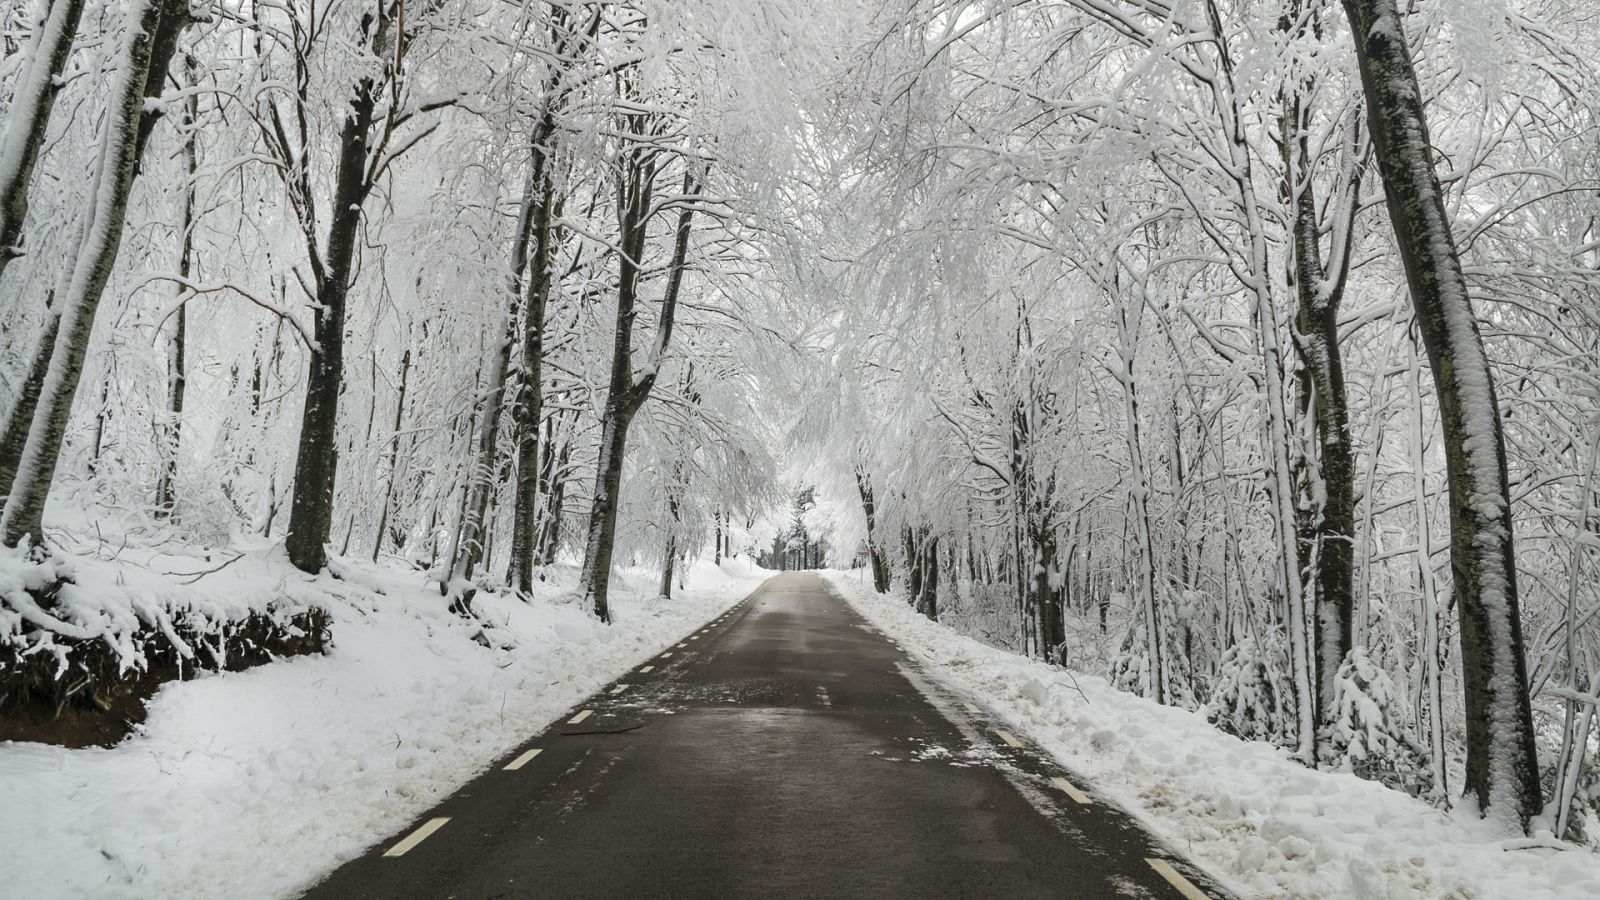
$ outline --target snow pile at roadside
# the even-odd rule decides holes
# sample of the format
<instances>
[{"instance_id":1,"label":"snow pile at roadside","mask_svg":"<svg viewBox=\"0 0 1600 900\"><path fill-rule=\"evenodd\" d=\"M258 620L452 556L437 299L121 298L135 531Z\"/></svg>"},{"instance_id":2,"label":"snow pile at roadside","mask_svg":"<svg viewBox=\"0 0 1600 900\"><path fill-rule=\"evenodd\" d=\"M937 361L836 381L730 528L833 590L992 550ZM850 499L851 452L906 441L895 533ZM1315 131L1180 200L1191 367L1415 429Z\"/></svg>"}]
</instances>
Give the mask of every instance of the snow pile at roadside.
<instances>
[{"instance_id":1,"label":"snow pile at roadside","mask_svg":"<svg viewBox=\"0 0 1600 900\"><path fill-rule=\"evenodd\" d=\"M576 579L572 568L553 569L547 591L531 603L483 592L473 601L485 632L451 613L438 591L423 589L421 573L339 560L343 580L308 578L271 559L250 559L197 583L220 597L272 589L314 599L333 616L329 655L282 660L244 672L212 674L165 686L152 700L143 730L112 749L72 750L32 743L0 743L0 847L5 847L5 894L18 897L199 898L292 896L365 847L382 841L584 697L751 592L765 573L740 561L692 566L687 588L671 601L655 597L653 573L640 573L637 589L619 575L612 586L613 625L607 627L564 599Z\"/></svg>"},{"instance_id":2,"label":"snow pile at roadside","mask_svg":"<svg viewBox=\"0 0 1600 900\"><path fill-rule=\"evenodd\" d=\"M879 628L893 636L942 678L980 698L1105 795L1141 817L1174 846L1249 896L1306 898L1516 898L1520 899L1600 897L1600 857L1579 848L1558 850L1510 840L1467 814L1444 813L1405 795L1348 774L1309 771L1269 744L1243 741L1216 730L1200 716L1115 690L1102 679L1057 668L985 645L920 616L900 599L872 594L853 573L829 573L834 587Z\"/></svg>"},{"instance_id":3,"label":"snow pile at roadside","mask_svg":"<svg viewBox=\"0 0 1600 900\"><path fill-rule=\"evenodd\" d=\"M155 552L111 559L59 550L42 561L33 561L22 548L0 547L0 645L14 646L19 654L49 656L58 670L67 671L70 641L103 642L123 672L147 667L146 644L150 639L177 646L191 664L219 665L227 659L225 632L255 615L286 623L318 606L319 595L295 582L268 575L276 548L194 556ZM207 576L242 561L242 566L221 592ZM32 593L53 584L60 586L48 609L39 607ZM255 567L257 577L236 577ZM277 571L287 568L286 562L278 562Z\"/></svg>"}]
</instances>

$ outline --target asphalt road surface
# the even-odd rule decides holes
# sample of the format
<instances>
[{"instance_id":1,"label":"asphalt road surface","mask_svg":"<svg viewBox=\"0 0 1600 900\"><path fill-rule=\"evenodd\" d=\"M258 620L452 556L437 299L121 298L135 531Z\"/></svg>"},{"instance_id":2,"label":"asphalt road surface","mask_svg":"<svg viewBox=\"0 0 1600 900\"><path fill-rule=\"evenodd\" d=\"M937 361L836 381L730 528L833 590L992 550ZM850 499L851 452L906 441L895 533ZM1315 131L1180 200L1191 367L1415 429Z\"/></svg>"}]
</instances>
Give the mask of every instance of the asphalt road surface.
<instances>
[{"instance_id":1,"label":"asphalt road surface","mask_svg":"<svg viewBox=\"0 0 1600 900\"><path fill-rule=\"evenodd\" d=\"M928 674L838 597L814 574L776 575L739 605L597 694L396 835L336 871L305 896L319 900L351 898L773 898L1225 898L1228 894L1071 773L1008 731L1006 725Z\"/></svg>"}]
</instances>

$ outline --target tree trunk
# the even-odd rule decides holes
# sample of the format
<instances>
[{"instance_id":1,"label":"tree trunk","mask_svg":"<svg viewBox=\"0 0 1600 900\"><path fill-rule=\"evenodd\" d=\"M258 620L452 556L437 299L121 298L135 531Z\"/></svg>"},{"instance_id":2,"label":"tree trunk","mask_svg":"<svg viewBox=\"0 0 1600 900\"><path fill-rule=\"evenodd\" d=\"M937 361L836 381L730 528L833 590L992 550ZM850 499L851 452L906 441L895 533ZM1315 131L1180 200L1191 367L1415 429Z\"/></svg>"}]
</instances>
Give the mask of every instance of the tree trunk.
<instances>
[{"instance_id":1,"label":"tree trunk","mask_svg":"<svg viewBox=\"0 0 1600 900\"><path fill-rule=\"evenodd\" d=\"M542 566L554 564L559 549L571 447L570 437L563 438L556 447L558 415L546 419L544 445L541 451L541 462L539 492L546 499L539 525L537 563Z\"/></svg>"},{"instance_id":2,"label":"tree trunk","mask_svg":"<svg viewBox=\"0 0 1600 900\"><path fill-rule=\"evenodd\" d=\"M4 130L0 135L0 277L11 260L22 254L19 240L28 209L28 196L32 174L60 85L59 79L70 51L83 6L83 0L48 0L45 15L33 31L6 115Z\"/></svg>"},{"instance_id":3,"label":"tree trunk","mask_svg":"<svg viewBox=\"0 0 1600 900\"><path fill-rule=\"evenodd\" d=\"M538 476L538 435L543 403L542 386L543 331L551 285L550 268L553 262L551 222L555 205L548 144L555 134L555 119L547 107L533 136L529 179L513 259L512 292L521 293L530 242L532 246L532 271L524 313L520 394L512 413L516 438L517 477L509 580L513 589L524 593L531 592L537 522Z\"/></svg>"},{"instance_id":4,"label":"tree trunk","mask_svg":"<svg viewBox=\"0 0 1600 900\"><path fill-rule=\"evenodd\" d=\"M502 309L501 339L493 355L479 411L474 464L469 471L467 500L450 576L451 580L470 577L475 567L485 556L487 513L498 467L499 426L507 384L511 349L515 339L516 306L520 298L520 288L506 298L511 307Z\"/></svg>"},{"instance_id":5,"label":"tree trunk","mask_svg":"<svg viewBox=\"0 0 1600 900\"><path fill-rule=\"evenodd\" d=\"M408 385L409 370L411 365L411 352L409 347L403 352L396 405L387 455L387 471L385 491L373 544L372 561L376 562L384 542L385 532L391 512L395 487L397 463L399 453L400 429L403 421L404 407Z\"/></svg>"},{"instance_id":6,"label":"tree trunk","mask_svg":"<svg viewBox=\"0 0 1600 900\"><path fill-rule=\"evenodd\" d=\"M344 121L331 206L331 219L317 287L317 304L300 435L286 549L293 565L313 574L325 567L337 466L336 424L343 377L343 346L345 313L362 207L371 187L367 180L368 148L378 96L377 84L372 76L359 80ZM386 16L377 31L381 36L387 24Z\"/></svg>"},{"instance_id":7,"label":"tree trunk","mask_svg":"<svg viewBox=\"0 0 1600 900\"><path fill-rule=\"evenodd\" d=\"M1311 634L1306 615L1294 500L1295 486L1290 457L1289 411L1285 393L1283 355L1277 310L1271 288L1269 243L1261 206L1256 194L1253 156L1248 143L1231 56L1215 2L1206 5L1223 77L1210 82L1226 143L1226 169L1234 181L1248 246L1241 286L1253 293L1255 329L1261 355L1267 426L1263 450L1271 492L1273 522L1278 549L1277 588L1284 600L1295 698L1295 754L1304 764L1315 765L1318 710Z\"/></svg>"},{"instance_id":8,"label":"tree trunk","mask_svg":"<svg viewBox=\"0 0 1600 900\"><path fill-rule=\"evenodd\" d=\"M1493 379L1451 231L1432 157L1422 97L1395 0L1343 0L1354 38L1376 156L1385 186L1390 217L1434 377L1441 412L1450 498L1454 595L1459 610L1467 738L1465 787L1482 812L1525 827L1542 806L1520 619L1504 438Z\"/></svg>"},{"instance_id":9,"label":"tree trunk","mask_svg":"<svg viewBox=\"0 0 1600 900\"><path fill-rule=\"evenodd\" d=\"M635 158L627 169L619 194L621 246L617 313L611 373L603 419L600 452L583 569L580 578L580 590L602 622L609 622L608 591L622 470L628 430L634 415L647 399L656 381L670 337L685 264L694 207L685 204L680 211L654 348L643 375L636 380L632 371L632 335L639 280L656 173L654 160ZM697 192L692 174L685 174L683 194L690 195Z\"/></svg>"},{"instance_id":10,"label":"tree trunk","mask_svg":"<svg viewBox=\"0 0 1600 900\"><path fill-rule=\"evenodd\" d=\"M659 592L662 597L670 598L672 594L672 581L678 554L678 531L681 520L681 498L684 488L684 466L681 460L674 465L667 493L668 520L666 524L667 536L663 556L663 562Z\"/></svg>"},{"instance_id":11,"label":"tree trunk","mask_svg":"<svg viewBox=\"0 0 1600 900\"><path fill-rule=\"evenodd\" d=\"M1142 293L1120 299L1118 319L1119 350L1121 370L1116 374L1122 389L1125 424L1125 439L1130 462L1128 496L1138 546L1139 564L1137 579L1140 611L1143 617L1146 664L1145 695L1159 703L1168 703L1169 678L1161 605L1157 594L1153 537L1148 506L1149 482L1146 470L1139 424L1138 398L1135 365L1145 300ZM1103 625L1105 612L1102 607L1101 616Z\"/></svg>"},{"instance_id":12,"label":"tree trunk","mask_svg":"<svg viewBox=\"0 0 1600 900\"><path fill-rule=\"evenodd\" d=\"M874 588L877 593L887 593L890 586L890 566L880 545L881 537L878 533L875 501L872 489L864 471L857 469L856 480L864 511L866 526L866 539Z\"/></svg>"},{"instance_id":13,"label":"tree trunk","mask_svg":"<svg viewBox=\"0 0 1600 900\"><path fill-rule=\"evenodd\" d=\"M161 429L164 459L158 478L155 508L157 516L171 516L174 509L178 461L181 447L181 435L187 374L186 357L187 303L175 309L173 328L168 341L168 378L167 407ZM185 175L183 208L180 223L179 277L187 281L192 270L194 211L194 181L197 169L196 141L197 131L198 96L192 93L185 101L183 121L184 135L183 154ZM185 58L186 82L192 86L198 83L197 63L192 55Z\"/></svg>"},{"instance_id":14,"label":"tree trunk","mask_svg":"<svg viewBox=\"0 0 1600 900\"><path fill-rule=\"evenodd\" d=\"M158 93L181 30L190 21L186 4L180 0L155 0L127 9L131 30L120 68L108 88L109 102L92 192L76 256L57 291L58 312L46 329L56 336L45 342L52 350L31 411L16 407L7 428L22 427L21 412L28 412L26 440L12 470L15 474L0 525L0 540L10 547L26 539L38 544L42 539L41 521L88 345L98 304L120 246L127 202L152 120L143 113L147 94Z\"/></svg>"},{"instance_id":15,"label":"tree trunk","mask_svg":"<svg viewBox=\"0 0 1600 900\"><path fill-rule=\"evenodd\" d=\"M1299 93L1287 99L1281 121L1286 193L1293 213L1289 282L1297 297L1296 346L1308 380L1317 440L1312 482L1303 504L1308 511L1301 545L1315 565L1311 581L1317 698L1322 721L1333 713L1337 674L1353 643L1354 459L1337 319L1348 274L1361 179L1357 141L1351 141L1339 207L1332 213L1330 259L1324 264L1309 138L1309 113ZM1285 30L1300 26L1299 10L1284 19Z\"/></svg>"}]
</instances>

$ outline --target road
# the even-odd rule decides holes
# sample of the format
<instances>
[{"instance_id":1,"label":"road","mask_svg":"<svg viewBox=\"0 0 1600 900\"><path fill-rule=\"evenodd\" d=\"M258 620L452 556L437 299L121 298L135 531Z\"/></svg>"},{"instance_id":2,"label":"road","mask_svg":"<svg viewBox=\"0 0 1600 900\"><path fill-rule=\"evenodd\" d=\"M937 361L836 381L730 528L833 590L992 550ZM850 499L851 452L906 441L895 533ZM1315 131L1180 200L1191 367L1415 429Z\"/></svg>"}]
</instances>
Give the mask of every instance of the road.
<instances>
[{"instance_id":1,"label":"road","mask_svg":"<svg viewBox=\"0 0 1600 900\"><path fill-rule=\"evenodd\" d=\"M1225 898L1225 892L1067 770L1010 732L1004 723L941 683L828 589L819 575L794 573L775 576L730 611L612 684L407 827L333 873L305 896L312 898L775 898Z\"/></svg>"}]
</instances>

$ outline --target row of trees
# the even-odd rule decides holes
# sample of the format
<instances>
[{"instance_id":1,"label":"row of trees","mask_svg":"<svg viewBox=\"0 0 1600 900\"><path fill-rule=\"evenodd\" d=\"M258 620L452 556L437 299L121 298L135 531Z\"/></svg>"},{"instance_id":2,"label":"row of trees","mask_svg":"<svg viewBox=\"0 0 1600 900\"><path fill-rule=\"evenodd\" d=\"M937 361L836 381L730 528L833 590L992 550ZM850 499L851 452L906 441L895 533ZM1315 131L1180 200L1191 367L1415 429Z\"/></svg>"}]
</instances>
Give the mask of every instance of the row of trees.
<instances>
[{"instance_id":1,"label":"row of trees","mask_svg":"<svg viewBox=\"0 0 1600 900\"><path fill-rule=\"evenodd\" d=\"M741 3L584 2L482 3L451 0L220 5L179 0L31 0L6 5L0 169L0 323L4 336L4 433L0 445L3 541L53 552L47 502L67 492L101 510L120 510L148 540L218 540L237 532L280 538L293 565L315 574L335 556L402 557L425 569L469 611L473 584L503 582L524 593L565 547L582 556L582 599L604 620L613 560L657 562L669 570L772 503L772 467L750 362L763 352L746 287L763 265L751 242L767 208L756 202L781 165L764 149L795 122L797 107L767 74L794 50L753 39L769 11Z\"/></svg>"},{"instance_id":2,"label":"row of trees","mask_svg":"<svg viewBox=\"0 0 1600 900\"><path fill-rule=\"evenodd\" d=\"M1482 812L1522 828L1545 813L1545 784L1555 791L1550 824L1569 834L1581 814L1596 632L1594 451L1600 432L1594 365L1600 357L1596 71L1580 48L1594 27L1563 4L1397 5L1391 0L1175 4L1072 1L1057 4L919 3L882 13L829 110L834 152L813 199L829 237L817 241L835 329L812 379L844 379L848 389L816 400L796 435L830 460L816 468L824 496L861 506L876 569L893 560L924 608L1047 659L1094 668L1160 702L1205 708L1221 727L1281 742L1308 764L1344 765L1442 799L1455 781ZM931 554L939 599L922 600ZM1541 774L1535 748L1541 738L1556 762Z\"/></svg>"}]
</instances>

